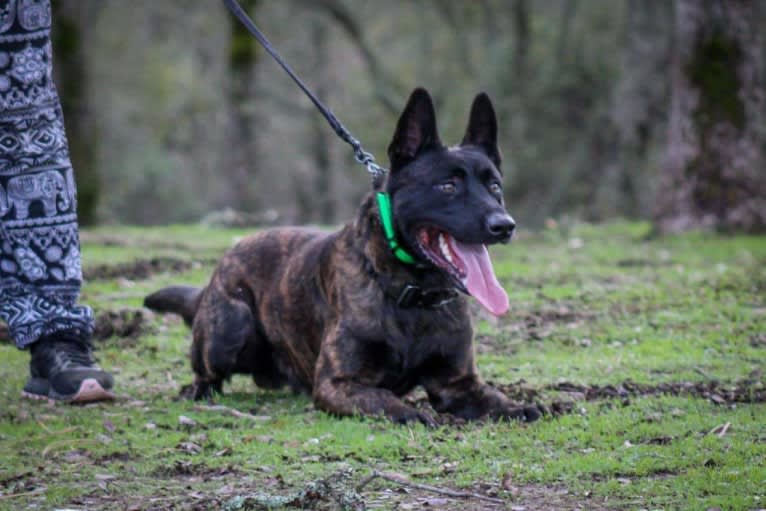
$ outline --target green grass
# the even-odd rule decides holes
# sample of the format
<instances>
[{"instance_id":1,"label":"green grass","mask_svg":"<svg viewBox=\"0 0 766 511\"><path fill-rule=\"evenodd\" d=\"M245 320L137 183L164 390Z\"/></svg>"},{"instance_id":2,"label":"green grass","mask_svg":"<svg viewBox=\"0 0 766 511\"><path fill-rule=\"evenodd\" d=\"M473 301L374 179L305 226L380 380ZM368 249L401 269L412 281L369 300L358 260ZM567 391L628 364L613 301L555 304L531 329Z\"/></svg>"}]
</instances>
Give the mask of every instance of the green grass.
<instances>
[{"instance_id":1,"label":"green grass","mask_svg":"<svg viewBox=\"0 0 766 511\"><path fill-rule=\"evenodd\" d=\"M701 397L657 396L633 397L626 406L617 399L575 403L573 413L526 426L506 423L474 424L428 430L418 425L402 427L378 420L331 417L315 410L307 396L256 389L249 379L236 376L219 403L260 416L257 422L211 411L177 398L181 386L192 380L187 358L189 331L177 318L151 315L148 331L136 339L113 338L99 344L99 362L115 374L121 398L116 403L74 407L22 401L18 396L27 374L28 354L0 343L0 509L179 509L208 506L215 494L227 496L261 491L282 496L341 469L353 469L357 481L374 469L396 471L422 483L481 492L493 491L510 503L536 508L633 509L701 509L752 510L766 507L766 411L763 404L718 405ZM543 393L543 401L566 399L567 395L543 389L561 381L590 384L699 382L714 379L729 383L749 378L762 386L766 347L766 237L720 237L701 233L648 240L646 224L615 223L603 226L577 225L521 235L512 245L491 249L497 273L509 293L513 309L507 317L495 321L476 309L478 367L486 379L502 384L521 380ZM205 284L216 257L247 232L172 225L166 228L103 228L83 233L83 262L85 269L159 257L200 262L181 274L156 273L145 279L117 278L87 282L82 300L100 311L139 307L144 294L171 283ZM417 504L418 493L389 495L388 509L403 501ZM396 484L374 482L362 494L369 499ZM514 488L506 492L499 484L509 473ZM726 422L731 425L723 436L709 433ZM181 425L180 415L195 420L196 426ZM450 500L449 509L464 508Z\"/></svg>"}]
</instances>

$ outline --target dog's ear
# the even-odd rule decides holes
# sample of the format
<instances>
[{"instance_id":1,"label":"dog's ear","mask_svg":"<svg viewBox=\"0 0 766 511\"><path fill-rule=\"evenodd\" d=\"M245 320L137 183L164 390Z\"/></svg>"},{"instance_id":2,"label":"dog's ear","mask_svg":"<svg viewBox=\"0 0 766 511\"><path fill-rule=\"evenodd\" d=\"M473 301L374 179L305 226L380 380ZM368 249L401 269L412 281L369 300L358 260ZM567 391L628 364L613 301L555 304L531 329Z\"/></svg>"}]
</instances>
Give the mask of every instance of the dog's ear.
<instances>
[{"instance_id":1,"label":"dog's ear","mask_svg":"<svg viewBox=\"0 0 766 511\"><path fill-rule=\"evenodd\" d=\"M483 150L498 169L500 168L501 156L497 143L497 122L494 108L488 95L482 92L476 96L473 102L467 129L461 145L469 145L478 147Z\"/></svg>"},{"instance_id":2,"label":"dog's ear","mask_svg":"<svg viewBox=\"0 0 766 511\"><path fill-rule=\"evenodd\" d=\"M429 93L424 88L417 88L412 93L404 110L399 119L392 141L389 146L388 153L391 163L392 171L405 165L416 157L421 152L428 149L441 146L441 142L438 135L434 107Z\"/></svg>"}]
</instances>

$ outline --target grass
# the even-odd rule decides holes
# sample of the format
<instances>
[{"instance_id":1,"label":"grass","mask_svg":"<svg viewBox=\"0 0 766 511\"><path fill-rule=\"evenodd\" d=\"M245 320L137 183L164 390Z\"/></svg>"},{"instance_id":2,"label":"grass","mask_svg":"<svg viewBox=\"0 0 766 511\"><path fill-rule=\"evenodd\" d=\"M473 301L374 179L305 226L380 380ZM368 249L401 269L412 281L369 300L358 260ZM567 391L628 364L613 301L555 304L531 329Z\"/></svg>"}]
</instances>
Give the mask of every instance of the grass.
<instances>
[{"instance_id":1,"label":"grass","mask_svg":"<svg viewBox=\"0 0 766 511\"><path fill-rule=\"evenodd\" d=\"M554 384L618 385L628 380L644 384L719 381L725 384L748 380L751 389L763 389L766 354L766 237L725 237L696 233L647 241L648 225L623 222L600 226L576 225L524 234L510 246L491 249L496 271L511 296L512 312L500 321L476 311L478 364L486 379L503 384L519 381L540 392L542 401L575 400L571 413L529 425L487 423L426 429L418 425L402 427L378 420L330 417L315 410L307 396L256 389L249 379L236 376L219 403L260 416L256 422L209 410L177 398L180 387L191 380L187 357L189 331L177 318L148 315L145 331L137 338L114 337L98 343L99 363L114 372L121 397L116 403L74 407L22 401L17 397L27 375L28 354L4 342L0 347L0 509L210 509L232 497L257 491L283 496L340 470L352 470L353 481L361 481L372 469L394 471L421 483L491 494L528 509L701 509L752 510L766 507L766 415L763 403L717 403L712 399L683 395L634 396L627 402L614 399L583 401L575 394L550 390ZM144 294L170 283L204 284L212 269L213 261L246 231L176 226L164 228L109 228L83 232L84 270L162 258L196 262L180 273L154 271L146 278L119 277L91 280L83 288L83 300L99 313L140 306ZM432 496L415 490L408 493L390 492L397 485L378 481L366 486L363 495L370 507L416 509ZM437 505L446 509L481 509L486 503L449 499ZM725 434L710 433L728 423Z\"/></svg>"}]
</instances>

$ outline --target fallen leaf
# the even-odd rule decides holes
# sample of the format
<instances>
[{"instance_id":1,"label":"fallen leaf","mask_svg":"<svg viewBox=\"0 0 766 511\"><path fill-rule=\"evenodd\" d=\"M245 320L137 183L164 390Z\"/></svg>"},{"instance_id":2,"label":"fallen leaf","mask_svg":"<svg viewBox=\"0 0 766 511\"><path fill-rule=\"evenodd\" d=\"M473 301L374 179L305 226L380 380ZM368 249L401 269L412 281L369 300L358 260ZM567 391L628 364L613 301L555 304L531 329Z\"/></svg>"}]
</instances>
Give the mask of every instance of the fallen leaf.
<instances>
[{"instance_id":1,"label":"fallen leaf","mask_svg":"<svg viewBox=\"0 0 766 511\"><path fill-rule=\"evenodd\" d=\"M459 463L458 461L453 461L455 462L449 462L445 463L442 465L442 469L443 473L448 474L455 472L456 469Z\"/></svg>"},{"instance_id":2,"label":"fallen leaf","mask_svg":"<svg viewBox=\"0 0 766 511\"><path fill-rule=\"evenodd\" d=\"M716 404L721 405L726 404L726 400L724 398L717 394L711 394L710 399L710 400Z\"/></svg>"}]
</instances>

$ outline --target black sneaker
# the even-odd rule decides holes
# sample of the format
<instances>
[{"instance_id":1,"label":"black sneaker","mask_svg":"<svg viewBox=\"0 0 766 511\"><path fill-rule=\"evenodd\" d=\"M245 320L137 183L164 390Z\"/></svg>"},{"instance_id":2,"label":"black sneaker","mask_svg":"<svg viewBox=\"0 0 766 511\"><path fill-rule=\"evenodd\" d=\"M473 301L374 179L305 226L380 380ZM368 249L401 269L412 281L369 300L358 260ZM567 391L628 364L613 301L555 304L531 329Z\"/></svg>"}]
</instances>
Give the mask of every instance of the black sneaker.
<instances>
[{"instance_id":1,"label":"black sneaker","mask_svg":"<svg viewBox=\"0 0 766 511\"><path fill-rule=\"evenodd\" d=\"M115 398L112 393L113 379L111 375L96 366L92 357L92 347L90 342L71 332L58 332L42 338L31 345L30 378L23 390L23 396L35 399L48 399L71 402L84 402L105 400Z\"/></svg>"}]
</instances>

